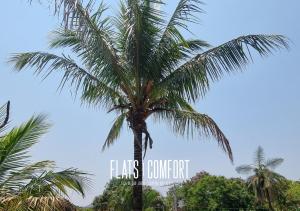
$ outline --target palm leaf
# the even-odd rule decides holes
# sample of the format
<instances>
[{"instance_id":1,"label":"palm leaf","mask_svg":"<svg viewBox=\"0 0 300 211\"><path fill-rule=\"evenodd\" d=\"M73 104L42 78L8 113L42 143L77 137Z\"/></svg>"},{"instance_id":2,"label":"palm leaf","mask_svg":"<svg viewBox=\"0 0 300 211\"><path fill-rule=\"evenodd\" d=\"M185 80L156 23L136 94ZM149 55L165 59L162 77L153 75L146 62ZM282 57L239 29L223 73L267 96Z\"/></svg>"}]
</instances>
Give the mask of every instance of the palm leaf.
<instances>
[{"instance_id":1,"label":"palm leaf","mask_svg":"<svg viewBox=\"0 0 300 211\"><path fill-rule=\"evenodd\" d=\"M107 148L111 146L120 135L124 120L125 120L127 114L126 113L122 113L119 117L118 116L113 124L112 128L111 128L109 133L102 148L102 152L103 151Z\"/></svg>"},{"instance_id":2,"label":"palm leaf","mask_svg":"<svg viewBox=\"0 0 300 211\"><path fill-rule=\"evenodd\" d=\"M42 161L32 164L30 164L22 168L15 170L11 172L5 177L4 181L1 181L0 185L0 189L7 190L12 190L17 189L25 184L28 180L32 179L32 175L34 175L40 173L40 174L44 172L45 170L53 168L55 163L52 161Z\"/></svg>"},{"instance_id":3,"label":"palm leaf","mask_svg":"<svg viewBox=\"0 0 300 211\"><path fill-rule=\"evenodd\" d=\"M10 107L10 101L8 101L5 106L4 104L1 108L0 106L0 132L3 131L3 130L8 123L9 119Z\"/></svg>"},{"instance_id":4,"label":"palm leaf","mask_svg":"<svg viewBox=\"0 0 300 211\"><path fill-rule=\"evenodd\" d=\"M12 171L13 170L24 166L28 162L25 160L29 157L27 154L27 150L35 144L42 135L46 133L49 127L49 124L45 122L45 116L41 115L33 117L27 122L21 125L20 127L12 129L10 132L0 139L0 182L4 178L8 171Z\"/></svg>"},{"instance_id":5,"label":"palm leaf","mask_svg":"<svg viewBox=\"0 0 300 211\"><path fill-rule=\"evenodd\" d=\"M251 52L249 47L258 52L262 56L266 56L274 51L274 50L282 48L288 48L288 43L286 38L280 35L250 35L239 37L219 46L209 50L203 53L199 54L189 61L183 64L164 78L163 81L179 81L178 78L184 78L184 83L180 86L186 96L191 96L191 100L195 100L209 89L208 79L214 81L220 79L225 73L229 73L233 71L240 70L248 64L251 59Z\"/></svg>"},{"instance_id":6,"label":"palm leaf","mask_svg":"<svg viewBox=\"0 0 300 211\"><path fill-rule=\"evenodd\" d=\"M68 196L68 189L75 191L79 193L83 196L85 196L85 192L84 190L86 185L88 185L89 181L86 176L87 174L76 169L69 168L65 170L56 172L52 171L44 171L41 175L33 176L28 184L21 188L21 193L30 193L31 196L55 196L63 194L63 195Z\"/></svg>"},{"instance_id":7,"label":"palm leaf","mask_svg":"<svg viewBox=\"0 0 300 211\"><path fill-rule=\"evenodd\" d=\"M193 137L195 132L202 136L202 135L206 136L210 136L216 139L221 148L226 152L231 161L233 158L232 151L228 140L226 137L217 125L212 118L204 114L198 113L194 111L176 110L175 109L171 110L162 108L157 110L158 118L163 119L167 119L170 124L172 125L175 132L181 135L185 135Z\"/></svg>"},{"instance_id":8,"label":"palm leaf","mask_svg":"<svg viewBox=\"0 0 300 211\"><path fill-rule=\"evenodd\" d=\"M281 158L275 158L268 160L265 162L265 166L269 168L273 169L280 165L280 164L285 160Z\"/></svg>"},{"instance_id":9,"label":"palm leaf","mask_svg":"<svg viewBox=\"0 0 300 211\"><path fill-rule=\"evenodd\" d=\"M199 20L197 16L196 17L197 13L201 13L204 11L198 6L203 3L202 2L198 0L180 0L169 21L162 35L159 47L157 48L161 48L164 44L170 40L170 38L184 42L185 40L181 34L178 29L178 27L188 30L187 22L198 22Z\"/></svg>"},{"instance_id":10,"label":"palm leaf","mask_svg":"<svg viewBox=\"0 0 300 211\"><path fill-rule=\"evenodd\" d=\"M257 166L257 168L262 168L265 162L265 157L263 148L260 146L259 146L254 155L254 159Z\"/></svg>"},{"instance_id":11,"label":"palm leaf","mask_svg":"<svg viewBox=\"0 0 300 211\"><path fill-rule=\"evenodd\" d=\"M238 167L237 166L236 171L239 173L244 174L248 174L252 172L253 170L254 172L254 167L250 165L242 165Z\"/></svg>"}]
</instances>

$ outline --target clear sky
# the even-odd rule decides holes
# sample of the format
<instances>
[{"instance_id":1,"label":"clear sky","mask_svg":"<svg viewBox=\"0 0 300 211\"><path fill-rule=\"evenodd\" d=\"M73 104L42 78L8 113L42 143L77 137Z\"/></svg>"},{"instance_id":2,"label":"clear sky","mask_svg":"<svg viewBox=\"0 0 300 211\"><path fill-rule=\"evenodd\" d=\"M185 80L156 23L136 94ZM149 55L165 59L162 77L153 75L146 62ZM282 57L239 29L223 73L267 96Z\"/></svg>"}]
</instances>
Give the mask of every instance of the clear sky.
<instances>
[{"instance_id":1,"label":"clear sky","mask_svg":"<svg viewBox=\"0 0 300 211\"><path fill-rule=\"evenodd\" d=\"M300 57L300 12L300 0L277 1L271 0L254 0L250 1L232 0L206 0L203 9L207 12L201 15L202 24L190 26L196 37L206 40L213 45L217 45L241 35L252 34L282 34L291 39L291 50L278 52L267 58L255 57L254 64L250 64L245 72L225 77L220 81L212 85L210 91L207 96L195 105L199 112L208 114L213 117L230 140L235 159L233 166L214 141L203 138L188 141L183 138L172 135L169 128L161 124L150 122L148 127L151 129L154 140L154 148L146 154L148 159L190 159L190 176L200 171L204 170L214 174L236 177L235 166L246 163L251 163L254 151L260 144L265 150L267 157L281 157L286 160L278 170L281 174L291 179L300 179L299 159L300 139L300 73L298 65ZM131 134L125 129L120 139L112 148L102 153L101 148L115 116L100 109L93 109L82 106L79 100L73 97L68 89L60 93L56 91L60 75L55 75L42 82L40 78L35 78L30 70L18 74L13 72L11 67L6 62L11 53L41 50L46 51L50 31L57 27L58 19L52 16L46 7L37 4L29 5L26 0L6 0L1 3L0 23L1 27L0 52L0 88L1 92L0 99L1 104L11 99L12 105L11 125L16 125L26 120L34 114L45 113L49 115L49 120L53 125L50 131L32 151L33 159L38 160L50 159L56 161L58 166L62 168L74 167L93 173L93 186L84 200L72 194L72 201L81 205L90 204L94 196L100 194L109 178L109 163L111 159L119 160L132 159L133 147ZM169 5L166 9L169 13L174 7L176 1L167 0ZM111 10L116 13L116 0L105 1L112 5Z\"/></svg>"}]
</instances>

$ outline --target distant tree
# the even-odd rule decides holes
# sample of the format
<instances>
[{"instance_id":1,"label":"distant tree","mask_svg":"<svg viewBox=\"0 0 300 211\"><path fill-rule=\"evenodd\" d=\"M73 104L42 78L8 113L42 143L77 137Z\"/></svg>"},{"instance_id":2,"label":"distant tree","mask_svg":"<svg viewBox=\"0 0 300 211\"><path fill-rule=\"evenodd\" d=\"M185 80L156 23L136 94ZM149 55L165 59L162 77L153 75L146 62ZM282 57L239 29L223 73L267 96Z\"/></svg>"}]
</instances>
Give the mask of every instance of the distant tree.
<instances>
[{"instance_id":1,"label":"distant tree","mask_svg":"<svg viewBox=\"0 0 300 211\"><path fill-rule=\"evenodd\" d=\"M45 117L41 115L31 119L19 127L16 127L6 133L2 131L0 139L0 210L35 211L70 211L76 209L66 198L68 190L73 190L84 196L84 187L86 180L86 174L75 169L70 169L59 171L54 171L54 162L50 161L43 161L35 163L30 163L29 158L28 151L49 128L49 124L45 122Z\"/></svg>"},{"instance_id":2,"label":"distant tree","mask_svg":"<svg viewBox=\"0 0 300 211\"><path fill-rule=\"evenodd\" d=\"M179 186L177 190L177 194L178 200L183 200L185 205L184 210L191 211L200 211L205 210L209 211L226 209L227 210L247 210L252 208L254 200L254 195L249 192L246 184L243 180L239 179L227 179L221 176L212 176L206 173L207 174L203 174L199 180L193 180L186 182ZM172 200L172 196L168 192L168 201Z\"/></svg>"},{"instance_id":3,"label":"distant tree","mask_svg":"<svg viewBox=\"0 0 300 211\"><path fill-rule=\"evenodd\" d=\"M132 196L133 198L132 185L133 181L132 178L112 178L107 184L103 192L100 196L96 196L92 204L94 211L102 211L111 210L116 211L133 210ZM144 205L143 210L150 210L158 204L164 205L163 198L159 193L148 186L144 186L143 191L143 197Z\"/></svg>"},{"instance_id":4,"label":"distant tree","mask_svg":"<svg viewBox=\"0 0 300 211\"><path fill-rule=\"evenodd\" d=\"M278 200L276 204L276 208L279 210L285 211L294 210L298 210L300 207L300 183L297 181L293 181L285 179L285 180L280 183L278 187L278 188L281 192L281 193L278 198Z\"/></svg>"},{"instance_id":5,"label":"distant tree","mask_svg":"<svg viewBox=\"0 0 300 211\"><path fill-rule=\"evenodd\" d=\"M236 168L236 172L244 174L254 174L248 178L248 183L254 192L258 203L262 205L267 200L270 211L274 209L272 205L272 201L277 198L282 193L279 187L280 183L284 180L284 177L277 173L272 171L283 162L283 158L276 158L265 160L265 156L262 147L259 146L255 154L254 159L254 163L249 165L242 165Z\"/></svg>"}]
</instances>

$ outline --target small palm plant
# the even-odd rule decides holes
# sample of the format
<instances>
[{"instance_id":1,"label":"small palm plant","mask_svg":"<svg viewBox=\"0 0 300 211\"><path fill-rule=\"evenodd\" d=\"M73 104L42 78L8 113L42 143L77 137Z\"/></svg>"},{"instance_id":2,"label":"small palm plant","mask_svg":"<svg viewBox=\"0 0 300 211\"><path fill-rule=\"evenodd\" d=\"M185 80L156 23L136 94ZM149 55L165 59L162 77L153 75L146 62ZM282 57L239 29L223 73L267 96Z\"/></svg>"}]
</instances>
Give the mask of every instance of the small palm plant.
<instances>
[{"instance_id":1,"label":"small palm plant","mask_svg":"<svg viewBox=\"0 0 300 211\"><path fill-rule=\"evenodd\" d=\"M37 143L40 137L47 132L49 125L45 120L45 116L41 115L34 117L19 127L15 127L10 131L1 135L0 140L0 210L11 210L26 211L30 210L43 211L52 211L73 210L74 206L64 197L68 197L68 190L78 191L83 197L85 193L84 188L87 183L86 173L77 170L72 168L60 171L54 171L54 162L50 161L43 161L35 163L29 163L29 158L28 151L33 145ZM7 118L0 118L1 120Z\"/></svg>"},{"instance_id":2,"label":"small palm plant","mask_svg":"<svg viewBox=\"0 0 300 211\"><path fill-rule=\"evenodd\" d=\"M134 156L135 164L133 192L133 198L134 210L142 210L143 205L142 194L143 168L142 164L143 154L148 148L152 148L153 142L147 126L147 121L150 117L167 122L179 135L191 135L195 134L214 137L223 150L233 159L229 141L213 119L207 115L196 111L191 105L204 97L210 87L211 82L219 80L224 74L243 69L251 60L251 53L255 51L262 56L266 56L275 50L288 47L286 38L279 35L253 35L241 36L214 48L202 39L186 38L181 31L189 30L187 24L191 22L198 23L197 15L202 12L200 0L180 0L170 19L166 21L166 15L161 9L164 1L156 0L121 0L118 16L105 16L106 6L101 2L97 8L94 0L88 2L86 7L80 0L56 0L56 11L63 11L64 26L53 33L50 42L50 48L68 48L77 57L76 61L66 54L58 55L46 52L32 52L15 54L11 59L17 71L29 67L36 67L36 74L44 74L45 77L57 71L63 71L63 76L60 84L63 88L66 82L70 82L76 92L80 94L83 101L96 106L102 106L110 112L114 111L118 115L106 139L103 149L112 145L119 136L124 122L127 122L133 133Z\"/></svg>"},{"instance_id":3,"label":"small palm plant","mask_svg":"<svg viewBox=\"0 0 300 211\"><path fill-rule=\"evenodd\" d=\"M259 146L255 153L254 164L246 165L242 165L236 168L236 172L244 174L254 174L248 178L248 184L253 190L255 194L258 203L261 205L267 200L269 207L270 210L274 210L272 203L273 198L279 195L280 190L276 188L281 182L284 177L277 173L272 171L283 162L283 158L276 158L265 160L264 150Z\"/></svg>"}]
</instances>

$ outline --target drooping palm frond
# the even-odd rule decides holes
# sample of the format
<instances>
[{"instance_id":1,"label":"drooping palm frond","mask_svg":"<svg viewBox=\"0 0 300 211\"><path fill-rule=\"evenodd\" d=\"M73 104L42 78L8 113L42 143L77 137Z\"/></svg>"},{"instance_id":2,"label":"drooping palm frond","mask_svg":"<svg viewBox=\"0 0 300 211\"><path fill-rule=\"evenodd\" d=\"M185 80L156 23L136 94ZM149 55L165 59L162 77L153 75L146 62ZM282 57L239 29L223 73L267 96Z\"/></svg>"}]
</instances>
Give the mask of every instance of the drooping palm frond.
<instances>
[{"instance_id":1,"label":"drooping palm frond","mask_svg":"<svg viewBox=\"0 0 300 211\"><path fill-rule=\"evenodd\" d=\"M39 211L76 211L75 207L71 202L64 198L58 197L45 196L41 197L41 196L37 197L29 196L21 195L23 196L15 195L9 195L9 194L4 197L0 197L0 203L2 206L1 208L5 210L11 210L26 211L30 210Z\"/></svg>"},{"instance_id":2,"label":"drooping palm frond","mask_svg":"<svg viewBox=\"0 0 300 211\"><path fill-rule=\"evenodd\" d=\"M13 171L8 173L1 182L0 187L0 189L10 191L8 190L13 190L18 189L23 185L29 180L31 180L32 176L36 174L40 174L44 172L45 170L54 168L55 164L53 161L41 161L36 163L30 164L22 168Z\"/></svg>"},{"instance_id":3,"label":"drooping palm frond","mask_svg":"<svg viewBox=\"0 0 300 211\"><path fill-rule=\"evenodd\" d=\"M10 62L14 64L15 69L19 71L20 70L26 67L32 67L36 68L36 74L40 74L44 72L41 71L45 71L43 76L46 77L54 71L61 70L65 71L63 77L61 81L61 86L63 86L66 81L70 80L73 85L78 89L82 83L88 83L85 81L89 80L92 83L97 83L98 79L90 73L82 68L78 65L70 58L64 55L60 56L53 54L41 52L32 52L30 53L24 53L16 54L10 58Z\"/></svg>"},{"instance_id":4,"label":"drooping palm frond","mask_svg":"<svg viewBox=\"0 0 300 211\"><path fill-rule=\"evenodd\" d=\"M185 135L189 136L190 135L193 137L196 132L201 136L210 136L215 138L220 146L227 154L232 161L233 159L232 151L228 140L226 137L214 121L214 120L205 114L202 114L194 111L176 110L172 110L158 109L161 110L158 114L158 118L165 119L171 124L175 132L181 135Z\"/></svg>"},{"instance_id":5,"label":"drooping palm frond","mask_svg":"<svg viewBox=\"0 0 300 211\"><path fill-rule=\"evenodd\" d=\"M231 73L229 72L240 70L246 66L251 60L251 52L249 47L258 52L262 56L266 56L276 50L283 48L288 48L288 44L286 38L280 35L250 35L239 37L217 47L211 49L203 53L199 54L173 71L161 81L173 81L179 78L185 78L184 82L181 83L185 94L188 96L202 96L200 92L208 90L208 85L207 79L211 79L213 81L218 80L226 73ZM178 79L176 82L180 82ZM192 99L195 100L198 98Z\"/></svg>"},{"instance_id":6,"label":"drooping palm frond","mask_svg":"<svg viewBox=\"0 0 300 211\"><path fill-rule=\"evenodd\" d=\"M55 196L59 195L68 196L68 190L72 190L77 192L83 196L85 196L85 187L89 181L87 178L87 173L82 172L76 169L71 168L61 171L55 172L51 170L40 173L42 174L32 175L31 179L26 185L21 188L20 192L25 194L29 194L31 196Z\"/></svg>"},{"instance_id":7,"label":"drooping palm frond","mask_svg":"<svg viewBox=\"0 0 300 211\"><path fill-rule=\"evenodd\" d=\"M22 175L22 172L18 172L18 176L21 178L26 179L23 183L24 185L9 190L5 189L1 189L0 199L0 203L2 207L8 208L10 210L28 210L28 208L35 210L45 210L58 211L68 209L75 207L67 200L64 197L68 196L68 191L71 190L75 191L79 193L83 196L85 195L85 185L89 182L86 177L86 173L79 171L75 169L69 169L58 172L47 171L43 165L44 172L39 174L35 172L28 176L27 178Z\"/></svg>"},{"instance_id":8,"label":"drooping palm frond","mask_svg":"<svg viewBox=\"0 0 300 211\"><path fill-rule=\"evenodd\" d=\"M110 130L108 135L102 148L102 151L104 151L104 150L112 145L120 135L123 124L127 114L126 113L122 113L119 117L118 116L113 124L112 128Z\"/></svg>"}]
</instances>

